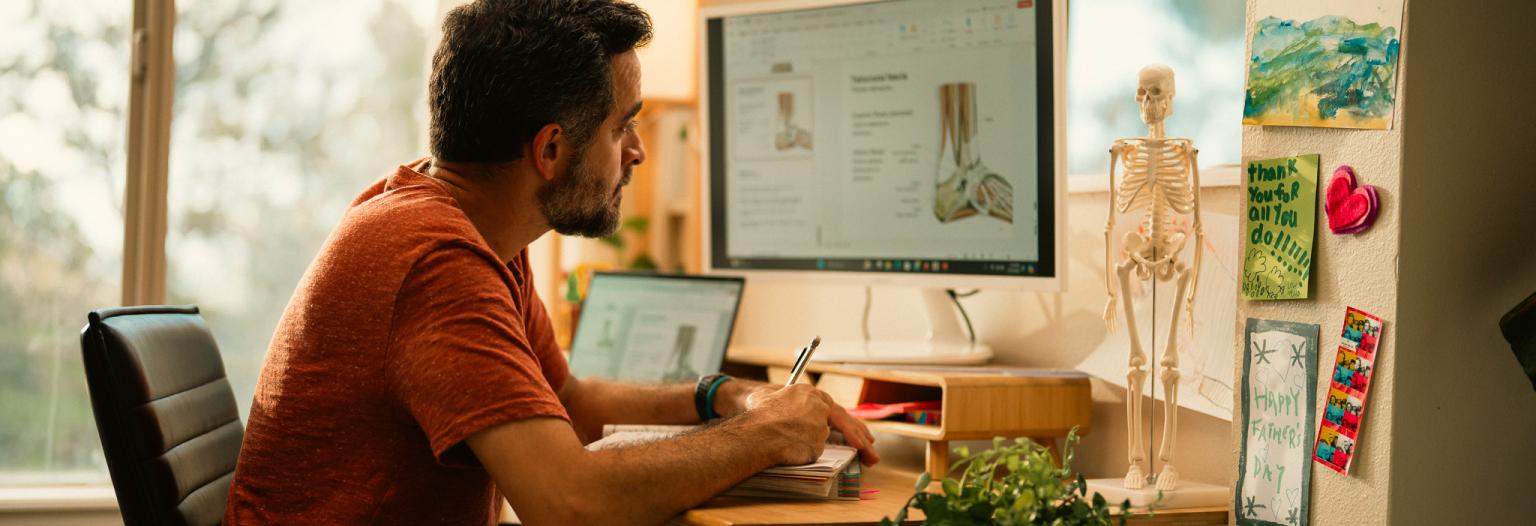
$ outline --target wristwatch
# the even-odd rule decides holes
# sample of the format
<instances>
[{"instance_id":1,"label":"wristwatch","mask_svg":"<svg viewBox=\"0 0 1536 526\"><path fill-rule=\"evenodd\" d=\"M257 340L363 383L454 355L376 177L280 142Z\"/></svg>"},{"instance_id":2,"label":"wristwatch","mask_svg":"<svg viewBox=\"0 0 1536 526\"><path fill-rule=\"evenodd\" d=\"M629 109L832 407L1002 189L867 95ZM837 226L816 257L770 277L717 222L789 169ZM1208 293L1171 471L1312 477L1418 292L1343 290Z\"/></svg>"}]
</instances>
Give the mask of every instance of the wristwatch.
<instances>
[{"instance_id":1,"label":"wristwatch","mask_svg":"<svg viewBox=\"0 0 1536 526\"><path fill-rule=\"evenodd\" d=\"M714 410L714 396L720 385L733 378L731 376L721 373L716 373L701 377L696 385L694 395L694 404L701 422L706 422L721 417Z\"/></svg>"}]
</instances>

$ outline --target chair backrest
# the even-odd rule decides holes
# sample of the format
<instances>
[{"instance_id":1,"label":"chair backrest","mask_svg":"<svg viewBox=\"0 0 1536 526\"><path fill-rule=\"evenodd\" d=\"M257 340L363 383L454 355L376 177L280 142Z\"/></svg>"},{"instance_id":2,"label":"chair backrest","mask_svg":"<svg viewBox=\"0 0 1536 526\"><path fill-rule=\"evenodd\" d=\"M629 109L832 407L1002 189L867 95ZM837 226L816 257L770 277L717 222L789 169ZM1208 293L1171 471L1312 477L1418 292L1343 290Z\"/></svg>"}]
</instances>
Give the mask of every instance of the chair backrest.
<instances>
[{"instance_id":1,"label":"chair backrest","mask_svg":"<svg viewBox=\"0 0 1536 526\"><path fill-rule=\"evenodd\" d=\"M1500 328L1516 357L1532 384L1533 389L1536 389L1536 294L1532 294L1513 308L1501 318Z\"/></svg>"},{"instance_id":2,"label":"chair backrest","mask_svg":"<svg viewBox=\"0 0 1536 526\"><path fill-rule=\"evenodd\" d=\"M104 309L91 312L82 334L82 351L93 411L125 525L217 525L223 520L228 492L243 435L236 403L215 341L195 306L149 306Z\"/></svg>"}]
</instances>

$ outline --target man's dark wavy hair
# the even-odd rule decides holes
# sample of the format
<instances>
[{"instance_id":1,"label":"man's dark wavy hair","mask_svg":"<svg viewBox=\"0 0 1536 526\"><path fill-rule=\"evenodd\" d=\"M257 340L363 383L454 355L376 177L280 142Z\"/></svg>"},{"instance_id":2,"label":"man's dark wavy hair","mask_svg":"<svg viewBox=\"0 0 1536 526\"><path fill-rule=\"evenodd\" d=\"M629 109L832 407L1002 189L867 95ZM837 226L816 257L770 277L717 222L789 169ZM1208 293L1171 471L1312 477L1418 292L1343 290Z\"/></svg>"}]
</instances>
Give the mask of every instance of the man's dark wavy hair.
<instances>
[{"instance_id":1,"label":"man's dark wavy hair","mask_svg":"<svg viewBox=\"0 0 1536 526\"><path fill-rule=\"evenodd\" d=\"M430 148L433 156L446 161L476 163L501 163L519 160L523 147L547 124L558 123L580 151L615 105L611 75L611 58L647 43L652 35L650 16L633 4L611 0L478 0L450 11L443 24L443 38L433 58L428 97L430 114Z\"/></svg>"}]
</instances>

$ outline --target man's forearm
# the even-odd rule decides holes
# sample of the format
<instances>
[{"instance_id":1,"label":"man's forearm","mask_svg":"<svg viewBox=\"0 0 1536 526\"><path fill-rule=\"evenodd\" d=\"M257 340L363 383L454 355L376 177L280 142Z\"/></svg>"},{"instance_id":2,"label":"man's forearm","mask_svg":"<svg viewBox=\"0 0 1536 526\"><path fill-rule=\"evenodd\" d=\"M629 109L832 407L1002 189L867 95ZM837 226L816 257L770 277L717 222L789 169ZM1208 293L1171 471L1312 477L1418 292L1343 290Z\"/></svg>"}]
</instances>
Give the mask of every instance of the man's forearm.
<instances>
[{"instance_id":1,"label":"man's forearm","mask_svg":"<svg viewBox=\"0 0 1536 526\"><path fill-rule=\"evenodd\" d=\"M651 385L632 384L594 379L581 380L566 403L567 409L580 436L586 443L600 438L602 426L610 424L696 424L700 422L693 400L695 384ZM715 412L722 416L733 416L743 411L742 399L749 389L761 383L734 379L721 384L715 395Z\"/></svg>"},{"instance_id":2,"label":"man's forearm","mask_svg":"<svg viewBox=\"0 0 1536 526\"><path fill-rule=\"evenodd\" d=\"M640 385L594 379L582 380L565 404L575 427L584 442L591 442L601 437L602 426L610 424L693 424L699 422L692 404L693 384L657 385Z\"/></svg>"},{"instance_id":3,"label":"man's forearm","mask_svg":"<svg viewBox=\"0 0 1536 526\"><path fill-rule=\"evenodd\" d=\"M586 487L597 488L586 503L594 517L631 518L637 524L659 524L689 508L694 507L756 473L775 464L778 441L773 430L751 425L741 419L730 419L718 425L679 438L629 447L592 452L586 472L604 480L589 480Z\"/></svg>"}]
</instances>

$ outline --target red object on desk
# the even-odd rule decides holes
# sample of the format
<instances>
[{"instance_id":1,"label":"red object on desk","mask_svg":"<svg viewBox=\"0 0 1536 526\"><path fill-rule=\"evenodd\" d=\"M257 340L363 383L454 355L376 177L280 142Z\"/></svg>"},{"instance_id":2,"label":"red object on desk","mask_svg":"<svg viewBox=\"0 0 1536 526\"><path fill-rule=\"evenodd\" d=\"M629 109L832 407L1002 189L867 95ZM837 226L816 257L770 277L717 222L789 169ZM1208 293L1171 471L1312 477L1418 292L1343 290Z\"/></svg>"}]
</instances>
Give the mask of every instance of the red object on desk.
<instances>
[{"instance_id":1,"label":"red object on desk","mask_svg":"<svg viewBox=\"0 0 1536 526\"><path fill-rule=\"evenodd\" d=\"M917 401L886 404L870 403L861 404L847 411L849 415L862 419L876 420L920 410L933 411L942 409L942 401Z\"/></svg>"}]
</instances>

